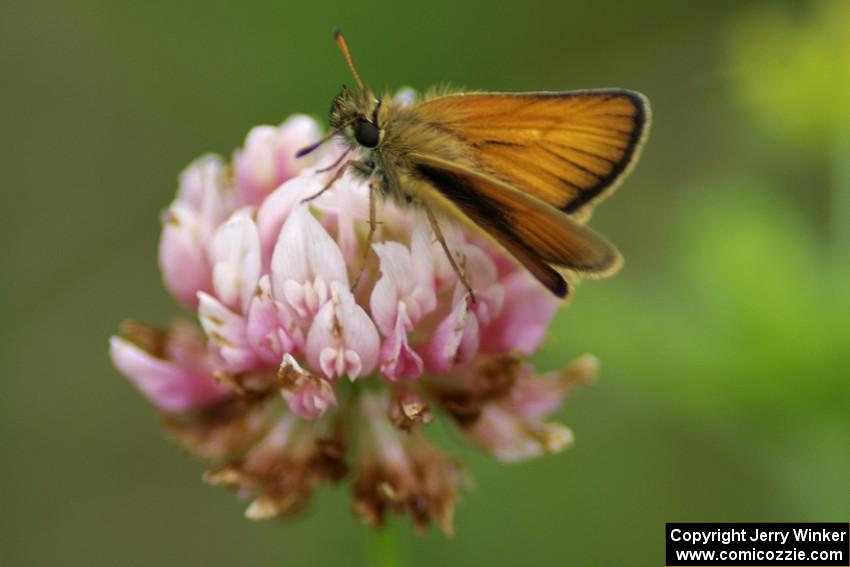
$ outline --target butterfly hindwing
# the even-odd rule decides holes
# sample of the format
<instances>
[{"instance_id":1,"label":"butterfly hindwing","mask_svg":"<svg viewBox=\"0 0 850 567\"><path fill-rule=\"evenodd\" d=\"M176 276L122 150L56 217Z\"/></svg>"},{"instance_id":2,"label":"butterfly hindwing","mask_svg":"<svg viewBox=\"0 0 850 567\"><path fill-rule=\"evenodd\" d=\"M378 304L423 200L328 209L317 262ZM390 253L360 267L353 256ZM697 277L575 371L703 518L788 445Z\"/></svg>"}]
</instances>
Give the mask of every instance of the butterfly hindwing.
<instances>
[{"instance_id":1,"label":"butterfly hindwing","mask_svg":"<svg viewBox=\"0 0 850 567\"><path fill-rule=\"evenodd\" d=\"M492 238L526 267L537 279L558 296L563 297L569 292L566 276L603 277L617 270L620 264L620 255L605 239L560 211L490 176L444 160L435 156L414 153L410 155L413 164L412 174L418 181L418 196L428 205L433 205L463 218Z\"/></svg>"}]
</instances>

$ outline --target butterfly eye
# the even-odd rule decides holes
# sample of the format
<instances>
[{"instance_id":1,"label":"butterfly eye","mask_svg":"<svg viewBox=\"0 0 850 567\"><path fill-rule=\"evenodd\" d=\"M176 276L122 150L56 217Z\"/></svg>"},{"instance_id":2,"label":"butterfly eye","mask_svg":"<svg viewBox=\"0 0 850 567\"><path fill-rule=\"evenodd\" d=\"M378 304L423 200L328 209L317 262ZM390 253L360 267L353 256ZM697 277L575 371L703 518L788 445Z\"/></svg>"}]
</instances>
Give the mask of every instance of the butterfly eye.
<instances>
[{"instance_id":1,"label":"butterfly eye","mask_svg":"<svg viewBox=\"0 0 850 567\"><path fill-rule=\"evenodd\" d=\"M379 129L373 124L365 120L358 120L354 126L354 137L359 144L367 148L374 148L379 144L380 138Z\"/></svg>"}]
</instances>

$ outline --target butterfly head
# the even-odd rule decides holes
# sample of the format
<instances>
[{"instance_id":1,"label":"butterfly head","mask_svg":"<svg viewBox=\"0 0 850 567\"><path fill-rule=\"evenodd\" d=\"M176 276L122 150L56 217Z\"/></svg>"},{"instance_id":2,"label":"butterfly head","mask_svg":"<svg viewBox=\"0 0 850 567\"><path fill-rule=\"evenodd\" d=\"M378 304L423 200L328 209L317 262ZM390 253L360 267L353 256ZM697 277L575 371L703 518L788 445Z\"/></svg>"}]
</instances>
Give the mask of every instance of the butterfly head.
<instances>
[{"instance_id":1,"label":"butterfly head","mask_svg":"<svg viewBox=\"0 0 850 567\"><path fill-rule=\"evenodd\" d=\"M378 118L381 105L381 101L374 98L370 91L362 91L353 92L344 86L342 91L333 101L330 114L330 123L331 129L340 133L348 140L366 149L376 148L380 143L382 136L382 131Z\"/></svg>"}]
</instances>

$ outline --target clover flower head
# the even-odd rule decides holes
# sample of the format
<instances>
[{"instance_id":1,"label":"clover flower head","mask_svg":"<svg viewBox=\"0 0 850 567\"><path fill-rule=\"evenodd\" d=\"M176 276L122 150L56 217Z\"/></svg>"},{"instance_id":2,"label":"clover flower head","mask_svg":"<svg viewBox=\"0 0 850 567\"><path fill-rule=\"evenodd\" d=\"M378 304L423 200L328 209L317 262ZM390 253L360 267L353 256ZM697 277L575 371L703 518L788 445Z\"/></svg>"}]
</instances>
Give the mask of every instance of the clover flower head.
<instances>
[{"instance_id":1,"label":"clover flower head","mask_svg":"<svg viewBox=\"0 0 850 567\"><path fill-rule=\"evenodd\" d=\"M164 214L159 256L165 286L179 303L197 314L199 326L183 320L162 331L139 323L126 323L109 344L113 362L163 414L163 425L172 437L195 454L216 464L204 477L211 484L229 486L251 501L245 514L252 519L276 517L302 509L317 486L350 478L355 511L370 525L380 525L388 513L407 513L420 530L432 523L451 533L453 509L466 476L457 462L428 440L428 426L440 408L472 441L501 461L514 461L558 451L573 439L569 429L546 421L575 384L595 374L595 359L586 356L562 371L539 376L524 358L538 348L558 304L535 280L495 247L458 227L446 226L448 245L465 269L477 299L473 303L432 234L426 218L386 201L379 206L380 225L370 251L363 250L370 216L367 184L345 174L330 189L312 201L333 171L320 171L340 155L334 147L310 161L293 159L297 149L321 135L316 121L296 115L279 126L255 127L230 162L208 155L193 162L180 176L177 197Z\"/></svg>"}]
</instances>

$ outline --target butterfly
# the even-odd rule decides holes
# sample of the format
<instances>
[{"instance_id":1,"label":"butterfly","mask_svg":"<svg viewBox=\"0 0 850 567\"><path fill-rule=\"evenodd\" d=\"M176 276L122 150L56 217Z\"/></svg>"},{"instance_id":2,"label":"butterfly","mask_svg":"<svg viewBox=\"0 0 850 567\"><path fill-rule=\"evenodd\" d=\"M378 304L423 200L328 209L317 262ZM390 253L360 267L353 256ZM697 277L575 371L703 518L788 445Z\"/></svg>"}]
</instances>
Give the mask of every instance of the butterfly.
<instances>
[{"instance_id":1,"label":"butterfly","mask_svg":"<svg viewBox=\"0 0 850 567\"><path fill-rule=\"evenodd\" d=\"M368 254L377 226L374 193L425 212L435 236L474 303L474 292L460 263L449 248L440 225L444 217L457 220L490 239L519 262L556 297L569 297L572 282L582 278L602 278L617 272L623 260L615 247L585 224L596 204L612 193L634 166L649 132L650 106L645 95L626 89L601 89L555 92L503 93L458 93L427 96L420 102L404 105L388 94L377 96L365 86L355 66L344 35L338 29L333 34L357 85L355 90L344 87L331 105L329 135L298 152L300 158L335 136L343 139L346 149L333 166L337 172L314 198L326 190L348 170L369 182L369 229L364 252Z\"/></svg>"}]
</instances>

